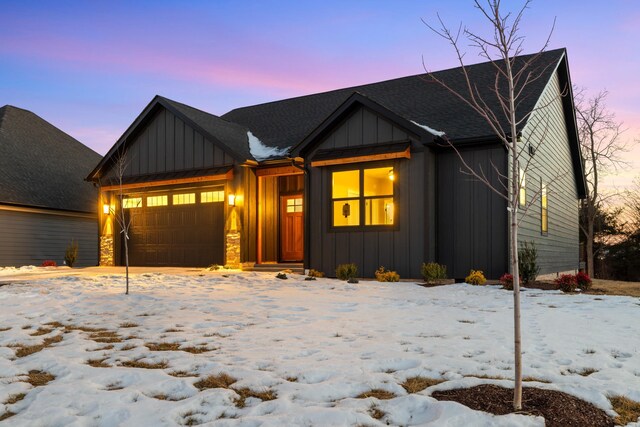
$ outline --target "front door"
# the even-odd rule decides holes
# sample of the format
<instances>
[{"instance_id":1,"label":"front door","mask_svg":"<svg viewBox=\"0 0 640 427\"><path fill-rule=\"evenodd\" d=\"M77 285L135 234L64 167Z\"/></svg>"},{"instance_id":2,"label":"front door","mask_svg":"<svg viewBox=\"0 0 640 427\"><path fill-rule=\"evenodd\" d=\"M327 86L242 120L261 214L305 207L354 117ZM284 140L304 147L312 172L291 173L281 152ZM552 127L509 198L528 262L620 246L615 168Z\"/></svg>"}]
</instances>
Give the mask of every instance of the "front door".
<instances>
[{"instance_id":1,"label":"front door","mask_svg":"<svg viewBox=\"0 0 640 427\"><path fill-rule=\"evenodd\" d=\"M281 196L280 228L281 256L281 261L303 261L304 237L303 198L302 194Z\"/></svg>"}]
</instances>

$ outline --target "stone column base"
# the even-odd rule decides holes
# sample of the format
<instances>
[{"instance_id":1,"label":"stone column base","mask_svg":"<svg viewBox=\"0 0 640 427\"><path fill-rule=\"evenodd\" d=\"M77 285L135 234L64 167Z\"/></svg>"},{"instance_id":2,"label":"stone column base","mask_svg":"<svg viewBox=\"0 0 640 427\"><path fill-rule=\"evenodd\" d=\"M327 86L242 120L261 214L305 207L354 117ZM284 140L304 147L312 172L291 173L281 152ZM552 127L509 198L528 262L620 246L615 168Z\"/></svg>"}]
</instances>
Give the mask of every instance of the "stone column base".
<instances>
[{"instance_id":1,"label":"stone column base","mask_svg":"<svg viewBox=\"0 0 640 427\"><path fill-rule=\"evenodd\" d=\"M114 266L114 244L112 235L105 235L100 237L100 255L99 266Z\"/></svg>"},{"instance_id":2,"label":"stone column base","mask_svg":"<svg viewBox=\"0 0 640 427\"><path fill-rule=\"evenodd\" d=\"M226 235L226 241L225 266L229 268L236 269L240 267L240 233L236 231L232 231Z\"/></svg>"}]
</instances>

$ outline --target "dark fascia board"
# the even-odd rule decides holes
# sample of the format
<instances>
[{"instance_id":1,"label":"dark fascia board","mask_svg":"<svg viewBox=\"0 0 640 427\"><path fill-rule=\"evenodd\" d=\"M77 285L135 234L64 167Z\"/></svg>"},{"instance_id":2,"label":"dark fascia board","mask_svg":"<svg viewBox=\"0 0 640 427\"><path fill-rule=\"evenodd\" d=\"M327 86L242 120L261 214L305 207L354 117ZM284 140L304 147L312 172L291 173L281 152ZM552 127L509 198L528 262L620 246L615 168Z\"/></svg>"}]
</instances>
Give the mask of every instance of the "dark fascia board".
<instances>
[{"instance_id":1,"label":"dark fascia board","mask_svg":"<svg viewBox=\"0 0 640 427\"><path fill-rule=\"evenodd\" d=\"M97 175L118 150L125 146L129 138L135 133L137 129L149 120L151 115L159 105L163 107L200 132L233 158L242 162L246 160L239 158L238 154L230 150L226 145L222 143L215 137L201 127L172 106L169 102L165 101L163 97L156 95L143 110L112 147L85 180L94 182L98 179Z\"/></svg>"},{"instance_id":2,"label":"dark fascia board","mask_svg":"<svg viewBox=\"0 0 640 427\"><path fill-rule=\"evenodd\" d=\"M93 212L84 210L76 210L57 208L46 206L37 205L29 204L22 204L18 203L6 202L0 202L0 206L8 206L17 208L21 208L30 209L28 208L45 210L55 212L62 212L60 213L68 212L74 214L80 213L81 214L89 214L93 215L97 217L97 212Z\"/></svg>"},{"instance_id":3,"label":"dark fascia board","mask_svg":"<svg viewBox=\"0 0 640 427\"><path fill-rule=\"evenodd\" d=\"M566 93L562 98L562 102L569 140L570 149L578 196L581 200L586 198L586 179L584 174L583 163L579 139L572 85L568 63L567 53L565 49L558 70L558 74L562 91L563 86Z\"/></svg>"},{"instance_id":4,"label":"dark fascia board","mask_svg":"<svg viewBox=\"0 0 640 427\"><path fill-rule=\"evenodd\" d=\"M434 137L430 133L416 124L383 106L362 94L358 92L353 92L353 94L348 98L337 108L317 127L306 136L302 141L292 148L289 154L293 157L304 157L304 154L314 147L318 142L332 130L334 126L357 106L363 106L388 119L393 123L403 128L416 137Z\"/></svg>"}]
</instances>

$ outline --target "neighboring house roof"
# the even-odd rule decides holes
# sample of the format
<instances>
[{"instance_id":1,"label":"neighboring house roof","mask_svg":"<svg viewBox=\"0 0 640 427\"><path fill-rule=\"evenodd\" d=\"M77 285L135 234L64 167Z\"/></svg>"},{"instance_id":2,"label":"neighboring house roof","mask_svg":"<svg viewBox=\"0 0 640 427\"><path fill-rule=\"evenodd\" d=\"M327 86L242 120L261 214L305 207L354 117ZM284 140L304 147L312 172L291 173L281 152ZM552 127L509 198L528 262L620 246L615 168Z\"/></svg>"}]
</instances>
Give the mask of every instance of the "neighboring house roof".
<instances>
[{"instance_id":1,"label":"neighboring house roof","mask_svg":"<svg viewBox=\"0 0 640 427\"><path fill-rule=\"evenodd\" d=\"M7 105L0 109L0 203L35 207L84 212L97 212L97 192L93 185L84 181L84 177L99 160L101 156L86 146L30 111Z\"/></svg>"}]
</instances>

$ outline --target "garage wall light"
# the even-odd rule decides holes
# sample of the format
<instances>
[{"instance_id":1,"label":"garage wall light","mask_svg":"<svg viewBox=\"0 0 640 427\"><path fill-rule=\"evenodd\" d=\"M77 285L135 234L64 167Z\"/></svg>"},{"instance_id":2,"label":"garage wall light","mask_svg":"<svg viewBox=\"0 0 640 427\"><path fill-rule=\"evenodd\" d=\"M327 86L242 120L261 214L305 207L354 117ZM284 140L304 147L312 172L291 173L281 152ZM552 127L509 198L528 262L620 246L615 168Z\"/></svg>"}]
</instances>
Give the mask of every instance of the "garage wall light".
<instances>
[{"instance_id":1,"label":"garage wall light","mask_svg":"<svg viewBox=\"0 0 640 427\"><path fill-rule=\"evenodd\" d=\"M103 204L103 212L105 215L109 215L110 213L110 205L108 204Z\"/></svg>"},{"instance_id":2,"label":"garage wall light","mask_svg":"<svg viewBox=\"0 0 640 427\"><path fill-rule=\"evenodd\" d=\"M229 194L228 197L228 205L234 207L236 203L236 196L233 194Z\"/></svg>"}]
</instances>

